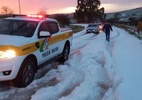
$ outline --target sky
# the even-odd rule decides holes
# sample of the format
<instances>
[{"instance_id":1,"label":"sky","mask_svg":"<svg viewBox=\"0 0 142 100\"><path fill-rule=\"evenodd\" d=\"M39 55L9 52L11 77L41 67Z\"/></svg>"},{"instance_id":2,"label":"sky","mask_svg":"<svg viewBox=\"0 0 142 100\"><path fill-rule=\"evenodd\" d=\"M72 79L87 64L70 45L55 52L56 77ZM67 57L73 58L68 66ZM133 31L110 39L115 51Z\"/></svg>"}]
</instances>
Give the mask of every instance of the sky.
<instances>
[{"instance_id":1,"label":"sky","mask_svg":"<svg viewBox=\"0 0 142 100\"><path fill-rule=\"evenodd\" d=\"M84 30L73 35L73 43L71 47L71 50L69 58L64 64L52 63L50 67L57 67L47 72L49 65L48 65L38 71L34 80L31 84L25 88L16 88L12 86L7 86L0 83L0 100L58 100L142 100L142 79L141 81L142 72L141 74L142 69L141 64L142 66L142 52L141 54L142 46L142 41L137 38L133 35L130 34L124 30L113 26L113 30L110 35L110 42L106 42L104 32L99 33L101 34L96 35L92 33L88 34L85 34L86 31ZM78 24L86 27L88 24ZM41 76L44 72L44 74L41 78Z\"/></svg>"},{"instance_id":2,"label":"sky","mask_svg":"<svg viewBox=\"0 0 142 100\"><path fill-rule=\"evenodd\" d=\"M75 11L77 4L77 0L54 0L56 1L52 0L0 0L0 8L3 8L1 7L6 6L10 8L15 12L13 13L20 13L19 10L19 5L18 1L20 1L21 9L21 13L24 14L36 14L38 11L43 10L47 12L47 14L65 13L70 13L75 12ZM121 11L134 8L141 7L142 7L142 0L99 0L101 1L101 5L100 8L103 7L105 8L105 11L106 13L111 12Z\"/></svg>"}]
</instances>

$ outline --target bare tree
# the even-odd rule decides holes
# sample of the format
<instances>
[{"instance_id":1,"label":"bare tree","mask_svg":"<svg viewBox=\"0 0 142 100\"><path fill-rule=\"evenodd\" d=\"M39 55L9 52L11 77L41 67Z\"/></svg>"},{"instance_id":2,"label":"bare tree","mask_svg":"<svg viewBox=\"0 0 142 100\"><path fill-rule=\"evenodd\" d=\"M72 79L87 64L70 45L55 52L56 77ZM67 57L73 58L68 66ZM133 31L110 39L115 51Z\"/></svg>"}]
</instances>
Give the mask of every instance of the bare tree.
<instances>
[{"instance_id":1,"label":"bare tree","mask_svg":"<svg viewBox=\"0 0 142 100\"><path fill-rule=\"evenodd\" d=\"M36 13L42 15L47 15L47 12L44 10L40 10Z\"/></svg>"},{"instance_id":2,"label":"bare tree","mask_svg":"<svg viewBox=\"0 0 142 100\"><path fill-rule=\"evenodd\" d=\"M63 27L70 24L70 20L68 16L69 15L62 14L58 14L54 16L55 19L59 21L60 25Z\"/></svg>"},{"instance_id":3,"label":"bare tree","mask_svg":"<svg viewBox=\"0 0 142 100\"><path fill-rule=\"evenodd\" d=\"M2 14L6 15L10 15L14 13L13 10L6 6L4 6L0 9L2 10L1 13Z\"/></svg>"}]
</instances>

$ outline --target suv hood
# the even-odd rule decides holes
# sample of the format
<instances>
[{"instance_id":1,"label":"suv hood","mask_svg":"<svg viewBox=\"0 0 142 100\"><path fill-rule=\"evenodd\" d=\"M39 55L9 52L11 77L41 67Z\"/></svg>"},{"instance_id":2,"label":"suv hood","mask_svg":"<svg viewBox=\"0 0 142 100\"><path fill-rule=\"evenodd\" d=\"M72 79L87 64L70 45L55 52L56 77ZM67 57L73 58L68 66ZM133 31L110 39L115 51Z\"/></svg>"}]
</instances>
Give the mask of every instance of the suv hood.
<instances>
[{"instance_id":1,"label":"suv hood","mask_svg":"<svg viewBox=\"0 0 142 100\"><path fill-rule=\"evenodd\" d=\"M0 45L7 45L20 46L28 42L29 42L30 39L26 37L21 36L7 35L0 35Z\"/></svg>"},{"instance_id":2,"label":"suv hood","mask_svg":"<svg viewBox=\"0 0 142 100\"><path fill-rule=\"evenodd\" d=\"M87 29L97 29L99 27L87 27Z\"/></svg>"}]
</instances>

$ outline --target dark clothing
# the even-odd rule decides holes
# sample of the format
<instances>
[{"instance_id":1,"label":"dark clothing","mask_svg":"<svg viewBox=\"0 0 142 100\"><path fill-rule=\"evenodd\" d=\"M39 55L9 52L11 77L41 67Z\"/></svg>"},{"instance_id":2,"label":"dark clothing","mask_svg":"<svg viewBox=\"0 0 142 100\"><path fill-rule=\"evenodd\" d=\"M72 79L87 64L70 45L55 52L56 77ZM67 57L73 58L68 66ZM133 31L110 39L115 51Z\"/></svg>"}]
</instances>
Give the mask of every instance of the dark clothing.
<instances>
[{"instance_id":1,"label":"dark clothing","mask_svg":"<svg viewBox=\"0 0 142 100\"><path fill-rule=\"evenodd\" d=\"M106 41L108 41L109 43L110 39L110 32L105 32L106 37Z\"/></svg>"},{"instance_id":2,"label":"dark clothing","mask_svg":"<svg viewBox=\"0 0 142 100\"><path fill-rule=\"evenodd\" d=\"M106 23L105 25L104 23L103 30L105 32L106 36L106 41L108 41L109 43L110 37L110 31L113 31L111 25L108 23Z\"/></svg>"}]
</instances>

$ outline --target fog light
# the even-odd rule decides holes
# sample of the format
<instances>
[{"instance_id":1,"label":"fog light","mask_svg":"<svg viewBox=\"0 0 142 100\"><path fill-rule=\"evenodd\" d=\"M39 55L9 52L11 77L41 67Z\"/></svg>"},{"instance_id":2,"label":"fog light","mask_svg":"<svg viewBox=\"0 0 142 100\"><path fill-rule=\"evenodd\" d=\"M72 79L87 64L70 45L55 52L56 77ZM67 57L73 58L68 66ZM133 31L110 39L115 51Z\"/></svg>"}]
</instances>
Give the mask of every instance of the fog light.
<instances>
[{"instance_id":1,"label":"fog light","mask_svg":"<svg viewBox=\"0 0 142 100\"><path fill-rule=\"evenodd\" d=\"M7 71L4 71L3 74L6 75L10 75L11 74L11 70Z\"/></svg>"}]
</instances>

